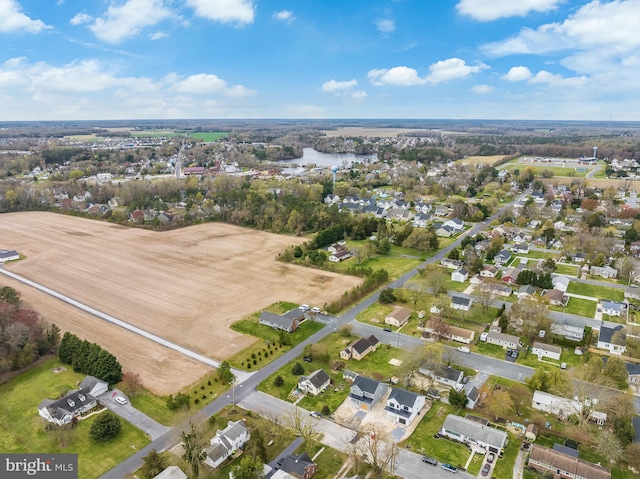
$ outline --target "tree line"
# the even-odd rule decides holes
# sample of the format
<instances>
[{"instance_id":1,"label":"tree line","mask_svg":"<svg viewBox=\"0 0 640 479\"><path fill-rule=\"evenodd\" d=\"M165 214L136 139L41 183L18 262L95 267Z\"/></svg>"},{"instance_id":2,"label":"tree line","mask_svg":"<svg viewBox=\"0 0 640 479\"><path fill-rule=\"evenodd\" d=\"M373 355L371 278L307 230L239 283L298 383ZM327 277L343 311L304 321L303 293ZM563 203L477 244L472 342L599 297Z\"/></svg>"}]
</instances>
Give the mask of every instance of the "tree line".
<instances>
[{"instance_id":1,"label":"tree line","mask_svg":"<svg viewBox=\"0 0 640 479\"><path fill-rule=\"evenodd\" d=\"M77 335L67 332L63 335L59 350L59 358L62 362L73 366L74 371L93 376L110 384L114 384L118 382L122 379L122 368L116 357L96 343L92 343L86 340L81 340Z\"/></svg>"}]
</instances>

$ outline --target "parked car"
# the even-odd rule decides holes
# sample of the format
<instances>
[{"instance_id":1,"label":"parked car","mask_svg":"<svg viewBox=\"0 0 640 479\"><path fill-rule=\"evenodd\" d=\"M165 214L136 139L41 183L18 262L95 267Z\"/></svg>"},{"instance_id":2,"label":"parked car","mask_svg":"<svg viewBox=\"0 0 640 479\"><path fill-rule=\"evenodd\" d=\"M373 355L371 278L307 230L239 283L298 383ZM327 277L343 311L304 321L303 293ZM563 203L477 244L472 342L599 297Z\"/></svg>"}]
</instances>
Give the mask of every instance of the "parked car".
<instances>
[{"instance_id":1,"label":"parked car","mask_svg":"<svg viewBox=\"0 0 640 479\"><path fill-rule=\"evenodd\" d=\"M495 458L495 454L493 453L489 453L487 457L487 463L493 463L493 462Z\"/></svg>"},{"instance_id":2,"label":"parked car","mask_svg":"<svg viewBox=\"0 0 640 479\"><path fill-rule=\"evenodd\" d=\"M456 349L459 351L465 353L470 353L470 348L465 346L461 346Z\"/></svg>"},{"instance_id":3,"label":"parked car","mask_svg":"<svg viewBox=\"0 0 640 479\"><path fill-rule=\"evenodd\" d=\"M122 405L128 404L126 403L128 402L127 400L124 396L116 396L115 399L116 402Z\"/></svg>"},{"instance_id":4,"label":"parked car","mask_svg":"<svg viewBox=\"0 0 640 479\"><path fill-rule=\"evenodd\" d=\"M456 473L457 471L457 467L447 463L443 463L441 466L443 469L447 471L452 473Z\"/></svg>"},{"instance_id":5,"label":"parked car","mask_svg":"<svg viewBox=\"0 0 640 479\"><path fill-rule=\"evenodd\" d=\"M310 414L311 416L315 418L319 418L320 416L320 414L318 412L314 411L313 410Z\"/></svg>"},{"instance_id":6,"label":"parked car","mask_svg":"<svg viewBox=\"0 0 640 479\"><path fill-rule=\"evenodd\" d=\"M491 465L487 463L485 463L481 470L481 475L484 476L488 476L489 473L491 469Z\"/></svg>"},{"instance_id":7,"label":"parked car","mask_svg":"<svg viewBox=\"0 0 640 479\"><path fill-rule=\"evenodd\" d=\"M387 327L386 327L382 329L384 330L382 331L388 332L392 332L392 329Z\"/></svg>"},{"instance_id":8,"label":"parked car","mask_svg":"<svg viewBox=\"0 0 640 479\"><path fill-rule=\"evenodd\" d=\"M304 361L309 363L312 362L312 358L308 356L304 356L303 358L303 362Z\"/></svg>"},{"instance_id":9,"label":"parked car","mask_svg":"<svg viewBox=\"0 0 640 479\"><path fill-rule=\"evenodd\" d=\"M562 362L560 366L561 369L565 369L567 368L567 364L566 362Z\"/></svg>"},{"instance_id":10,"label":"parked car","mask_svg":"<svg viewBox=\"0 0 640 479\"><path fill-rule=\"evenodd\" d=\"M430 457L426 456L423 456L421 461L434 466L437 466L438 462L434 459Z\"/></svg>"},{"instance_id":11,"label":"parked car","mask_svg":"<svg viewBox=\"0 0 640 479\"><path fill-rule=\"evenodd\" d=\"M313 307L312 309L311 307L311 312L316 313L314 314L319 314L321 313L321 309L318 307Z\"/></svg>"},{"instance_id":12,"label":"parked car","mask_svg":"<svg viewBox=\"0 0 640 479\"><path fill-rule=\"evenodd\" d=\"M310 306L306 304L303 304L299 306L299 309L303 311L306 311L310 309Z\"/></svg>"}]
</instances>

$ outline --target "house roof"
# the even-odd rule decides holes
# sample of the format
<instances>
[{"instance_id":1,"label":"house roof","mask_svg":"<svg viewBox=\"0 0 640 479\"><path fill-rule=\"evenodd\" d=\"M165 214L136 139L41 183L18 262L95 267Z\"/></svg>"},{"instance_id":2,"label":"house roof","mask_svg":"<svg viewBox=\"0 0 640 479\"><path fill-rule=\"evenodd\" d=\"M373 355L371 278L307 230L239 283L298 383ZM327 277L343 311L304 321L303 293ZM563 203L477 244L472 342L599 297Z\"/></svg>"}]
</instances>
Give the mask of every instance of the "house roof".
<instances>
[{"instance_id":1,"label":"house roof","mask_svg":"<svg viewBox=\"0 0 640 479\"><path fill-rule=\"evenodd\" d=\"M562 350L561 347L560 347L539 342L534 342L533 344L533 348L535 348L545 350L551 352L560 354Z\"/></svg>"},{"instance_id":2,"label":"house roof","mask_svg":"<svg viewBox=\"0 0 640 479\"><path fill-rule=\"evenodd\" d=\"M46 399L41 402L39 406L39 409L46 407L53 418L60 420L67 414L71 414L73 415L76 410L80 409L96 399L89 393L90 389L88 388L83 388L67 393L62 399L54 400Z\"/></svg>"},{"instance_id":3,"label":"house roof","mask_svg":"<svg viewBox=\"0 0 640 479\"><path fill-rule=\"evenodd\" d=\"M363 354L367 349L376 345L379 343L378 339L373 335L367 337L363 337L357 340L351 344L351 348L359 354Z\"/></svg>"},{"instance_id":4,"label":"house roof","mask_svg":"<svg viewBox=\"0 0 640 479\"><path fill-rule=\"evenodd\" d=\"M391 313L390 313L386 316L395 319L400 322L403 322L407 320L410 316L411 315L411 311L407 308L400 306L395 306Z\"/></svg>"},{"instance_id":5,"label":"house roof","mask_svg":"<svg viewBox=\"0 0 640 479\"><path fill-rule=\"evenodd\" d=\"M558 451L536 444L534 444L531 449L529 461L535 461L572 474L576 477L582 477L586 479L611 479L611 471L603 467Z\"/></svg>"},{"instance_id":6,"label":"house roof","mask_svg":"<svg viewBox=\"0 0 640 479\"><path fill-rule=\"evenodd\" d=\"M449 379L447 380L457 381L461 379L461 375L463 375L462 371L456 369L452 367L443 365L435 371L432 372L439 377ZM421 365L421 369L423 369L426 371L430 371L428 366L423 361L423 365Z\"/></svg>"},{"instance_id":7,"label":"house roof","mask_svg":"<svg viewBox=\"0 0 640 479\"><path fill-rule=\"evenodd\" d=\"M87 375L80 384L79 387L82 389L92 390L96 385L101 384L107 385L107 383L106 382L92 376Z\"/></svg>"},{"instance_id":8,"label":"house roof","mask_svg":"<svg viewBox=\"0 0 640 479\"><path fill-rule=\"evenodd\" d=\"M453 272L452 274L456 274L457 273L463 275L463 276L468 275L468 271L466 269L462 268L460 268Z\"/></svg>"},{"instance_id":9,"label":"house roof","mask_svg":"<svg viewBox=\"0 0 640 479\"><path fill-rule=\"evenodd\" d=\"M598 341L607 343L611 343L613 335L618 331L623 329L623 325L618 325L613 328L610 328L606 326L602 325L600 329L598 337Z\"/></svg>"},{"instance_id":10,"label":"house roof","mask_svg":"<svg viewBox=\"0 0 640 479\"><path fill-rule=\"evenodd\" d=\"M221 459L225 458L229 451L227 446L221 443L217 442L205 449L206 455L215 463Z\"/></svg>"},{"instance_id":11,"label":"house roof","mask_svg":"<svg viewBox=\"0 0 640 479\"><path fill-rule=\"evenodd\" d=\"M452 295L452 303L454 304L461 305L470 306L471 302L471 299L469 298L454 295L453 297Z\"/></svg>"},{"instance_id":12,"label":"house roof","mask_svg":"<svg viewBox=\"0 0 640 479\"><path fill-rule=\"evenodd\" d=\"M518 293L519 294L525 294L534 295L536 290L532 285L523 285L519 288Z\"/></svg>"},{"instance_id":13,"label":"house roof","mask_svg":"<svg viewBox=\"0 0 640 479\"><path fill-rule=\"evenodd\" d=\"M611 310L616 311L622 311L624 308L624 304L612 301L603 300L602 303L603 309Z\"/></svg>"},{"instance_id":14,"label":"house roof","mask_svg":"<svg viewBox=\"0 0 640 479\"><path fill-rule=\"evenodd\" d=\"M370 394L374 394L377 389L382 383L364 376L357 376L353 383L352 387L358 387L361 391L366 392Z\"/></svg>"},{"instance_id":15,"label":"house roof","mask_svg":"<svg viewBox=\"0 0 640 479\"><path fill-rule=\"evenodd\" d=\"M291 310L282 315L283 317L288 318L291 320L300 320L304 317L305 313L306 312L299 308L295 308Z\"/></svg>"},{"instance_id":16,"label":"house roof","mask_svg":"<svg viewBox=\"0 0 640 479\"><path fill-rule=\"evenodd\" d=\"M564 298L564 294L562 291L555 289L550 289L552 290L547 290L543 297L548 299L554 301L562 302Z\"/></svg>"},{"instance_id":17,"label":"house roof","mask_svg":"<svg viewBox=\"0 0 640 479\"><path fill-rule=\"evenodd\" d=\"M554 276L552 279L552 283L554 286L559 283L565 286L566 288L569 284L571 280L567 277L562 275L557 275L559 276Z\"/></svg>"},{"instance_id":18,"label":"house roof","mask_svg":"<svg viewBox=\"0 0 640 479\"><path fill-rule=\"evenodd\" d=\"M299 382L307 380L317 389L321 387L327 383L327 381L330 381L330 378L326 372L322 369L318 369L305 378L301 378Z\"/></svg>"},{"instance_id":19,"label":"house roof","mask_svg":"<svg viewBox=\"0 0 640 479\"><path fill-rule=\"evenodd\" d=\"M450 431L459 433L492 446L498 449L502 449L507 441L507 432L480 424L472 420L454 415L448 415L443 424L443 428Z\"/></svg>"},{"instance_id":20,"label":"house roof","mask_svg":"<svg viewBox=\"0 0 640 479\"><path fill-rule=\"evenodd\" d=\"M292 454L285 456L284 461L280 469L296 477L300 478L304 477L305 469L307 466L315 464L311 459L309 455L306 452L299 455Z\"/></svg>"},{"instance_id":21,"label":"house roof","mask_svg":"<svg viewBox=\"0 0 640 479\"><path fill-rule=\"evenodd\" d=\"M504 333L494 332L495 331L490 331L487 335L487 339L492 338L496 340L504 342L508 342L516 344L518 344L520 340L520 338L516 336Z\"/></svg>"},{"instance_id":22,"label":"house roof","mask_svg":"<svg viewBox=\"0 0 640 479\"><path fill-rule=\"evenodd\" d=\"M161 474L155 475L153 479L186 479L189 477L177 466L169 466L160 473Z\"/></svg>"},{"instance_id":23,"label":"house roof","mask_svg":"<svg viewBox=\"0 0 640 479\"><path fill-rule=\"evenodd\" d=\"M420 395L404 389L398 388L392 388L391 392L388 399L390 400L394 399L401 405L413 408Z\"/></svg>"},{"instance_id":24,"label":"house roof","mask_svg":"<svg viewBox=\"0 0 640 479\"><path fill-rule=\"evenodd\" d=\"M243 421L239 420L234 423L230 420L227 427L222 431L217 432L222 435L229 440L234 441L242 435L247 431L247 429Z\"/></svg>"},{"instance_id":25,"label":"house roof","mask_svg":"<svg viewBox=\"0 0 640 479\"><path fill-rule=\"evenodd\" d=\"M467 393L467 398L474 402L478 399L479 395L479 389L475 386L473 386Z\"/></svg>"}]
</instances>

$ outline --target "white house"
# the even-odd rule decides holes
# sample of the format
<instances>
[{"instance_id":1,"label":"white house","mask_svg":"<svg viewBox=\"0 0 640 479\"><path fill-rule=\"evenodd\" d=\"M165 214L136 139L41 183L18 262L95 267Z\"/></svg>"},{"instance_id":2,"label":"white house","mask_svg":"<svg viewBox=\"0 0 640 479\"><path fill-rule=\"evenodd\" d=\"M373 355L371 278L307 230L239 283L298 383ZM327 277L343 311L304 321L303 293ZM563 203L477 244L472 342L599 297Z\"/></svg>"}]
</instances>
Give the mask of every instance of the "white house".
<instances>
[{"instance_id":1,"label":"white house","mask_svg":"<svg viewBox=\"0 0 640 479\"><path fill-rule=\"evenodd\" d=\"M210 441L211 446L205 449L206 457L204 462L211 467L216 468L229 457L244 446L250 438L250 432L241 419L235 422L229 421L227 427L223 430L218 430L216 434Z\"/></svg>"},{"instance_id":2,"label":"white house","mask_svg":"<svg viewBox=\"0 0 640 479\"><path fill-rule=\"evenodd\" d=\"M561 417L566 418L573 414L581 412L583 407L581 402L557 396L542 391L536 390L533 395L532 402L532 408Z\"/></svg>"},{"instance_id":3,"label":"white house","mask_svg":"<svg viewBox=\"0 0 640 479\"><path fill-rule=\"evenodd\" d=\"M584 326L573 325L569 324L563 324L551 323L551 333L559 335L571 340L577 341L581 341L584 336Z\"/></svg>"},{"instance_id":4,"label":"white house","mask_svg":"<svg viewBox=\"0 0 640 479\"><path fill-rule=\"evenodd\" d=\"M616 278L618 273L617 269L613 268L609 266L600 267L596 266L590 266L590 274L594 276L599 276L605 278Z\"/></svg>"},{"instance_id":5,"label":"white house","mask_svg":"<svg viewBox=\"0 0 640 479\"><path fill-rule=\"evenodd\" d=\"M303 391L314 396L316 396L328 388L331 383L331 379L323 369L318 369L310 374L309 376L301 377L298 381L298 388Z\"/></svg>"},{"instance_id":6,"label":"white house","mask_svg":"<svg viewBox=\"0 0 640 479\"><path fill-rule=\"evenodd\" d=\"M473 443L493 453L498 454L502 451L507 442L507 432L496 428L488 426L488 421L477 418L465 418L454 415L448 415L443 424L440 434L466 444Z\"/></svg>"},{"instance_id":7,"label":"white house","mask_svg":"<svg viewBox=\"0 0 640 479\"><path fill-rule=\"evenodd\" d=\"M462 296L453 295L450 305L451 308L465 311L469 311L471 307L472 302L471 298L461 297Z\"/></svg>"},{"instance_id":8,"label":"white house","mask_svg":"<svg viewBox=\"0 0 640 479\"><path fill-rule=\"evenodd\" d=\"M92 376L88 376L79 384L80 388L66 394L63 398L56 400L44 399L38 407L39 415L48 421L60 426L70 423L73 419L90 410L97 406L97 396L107 392L108 388L107 383Z\"/></svg>"},{"instance_id":9,"label":"white house","mask_svg":"<svg viewBox=\"0 0 640 479\"><path fill-rule=\"evenodd\" d=\"M531 350L532 354L536 355L540 359L547 357L556 360L560 360L562 348L557 346L538 342L534 342Z\"/></svg>"},{"instance_id":10,"label":"white house","mask_svg":"<svg viewBox=\"0 0 640 479\"><path fill-rule=\"evenodd\" d=\"M552 282L553 288L560 291L564 293L567 291L570 281L568 277L562 275L552 276Z\"/></svg>"},{"instance_id":11,"label":"white house","mask_svg":"<svg viewBox=\"0 0 640 479\"><path fill-rule=\"evenodd\" d=\"M495 278L499 270L494 266L492 265L485 265L483 270L480 272L480 276L487 278Z\"/></svg>"},{"instance_id":12,"label":"white house","mask_svg":"<svg viewBox=\"0 0 640 479\"><path fill-rule=\"evenodd\" d=\"M486 342L490 344L495 344L503 347L504 348L515 349L519 347L520 338L516 336L504 333L491 331L486 335Z\"/></svg>"},{"instance_id":13,"label":"white house","mask_svg":"<svg viewBox=\"0 0 640 479\"><path fill-rule=\"evenodd\" d=\"M424 361L419 368L419 373L432 378L435 381L450 387L454 388L461 384L464 376L464 372L449 366L442 366L434 371L430 369Z\"/></svg>"},{"instance_id":14,"label":"white house","mask_svg":"<svg viewBox=\"0 0 640 479\"><path fill-rule=\"evenodd\" d=\"M598 338L597 347L601 349L607 349L613 354L622 355L626 350L626 329L621 325L611 328L604 325L600 327Z\"/></svg>"},{"instance_id":15,"label":"white house","mask_svg":"<svg viewBox=\"0 0 640 479\"><path fill-rule=\"evenodd\" d=\"M160 473L152 479L186 479L189 477L177 466L169 466Z\"/></svg>"},{"instance_id":16,"label":"white house","mask_svg":"<svg viewBox=\"0 0 640 479\"><path fill-rule=\"evenodd\" d=\"M603 314L607 314L607 315L620 317L625 312L626 308L625 304L612 301L602 300L602 310Z\"/></svg>"},{"instance_id":17,"label":"white house","mask_svg":"<svg viewBox=\"0 0 640 479\"><path fill-rule=\"evenodd\" d=\"M0 263L8 262L9 261L18 260L20 257L18 252L14 250L6 250L0 249Z\"/></svg>"},{"instance_id":18,"label":"white house","mask_svg":"<svg viewBox=\"0 0 640 479\"><path fill-rule=\"evenodd\" d=\"M501 250L494 258L494 260L495 264L502 265L506 263L510 260L512 256L510 252L506 250Z\"/></svg>"},{"instance_id":19,"label":"white house","mask_svg":"<svg viewBox=\"0 0 640 479\"><path fill-rule=\"evenodd\" d=\"M464 221L458 218L452 218L454 219L445 220L444 225L449 227L455 230L456 231L460 231L464 229Z\"/></svg>"},{"instance_id":20,"label":"white house","mask_svg":"<svg viewBox=\"0 0 640 479\"><path fill-rule=\"evenodd\" d=\"M421 411L425 404L426 397L400 388L393 388L388 396L385 409L387 416L393 418L395 422L405 425L409 425Z\"/></svg>"},{"instance_id":21,"label":"white house","mask_svg":"<svg viewBox=\"0 0 640 479\"><path fill-rule=\"evenodd\" d=\"M451 280L454 281L459 282L463 282L467 281L469 275L467 270L463 268L460 268L451 273Z\"/></svg>"}]
</instances>

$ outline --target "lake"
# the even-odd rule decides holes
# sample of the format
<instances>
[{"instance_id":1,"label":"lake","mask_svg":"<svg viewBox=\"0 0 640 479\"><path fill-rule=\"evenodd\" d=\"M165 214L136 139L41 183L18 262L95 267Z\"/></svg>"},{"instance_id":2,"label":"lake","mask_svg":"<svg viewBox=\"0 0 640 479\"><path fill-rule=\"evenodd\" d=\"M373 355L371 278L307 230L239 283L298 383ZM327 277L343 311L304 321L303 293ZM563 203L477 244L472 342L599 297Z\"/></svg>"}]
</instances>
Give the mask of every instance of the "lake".
<instances>
[{"instance_id":1,"label":"lake","mask_svg":"<svg viewBox=\"0 0 640 479\"><path fill-rule=\"evenodd\" d=\"M326 167L336 166L340 167L349 166L354 163L360 162L365 163L375 161L377 161L377 154L367 155L358 155L351 153L336 154L319 152L312 148L303 148L303 157L295 159L278 161L282 164L309 165L323 166Z\"/></svg>"}]
</instances>

